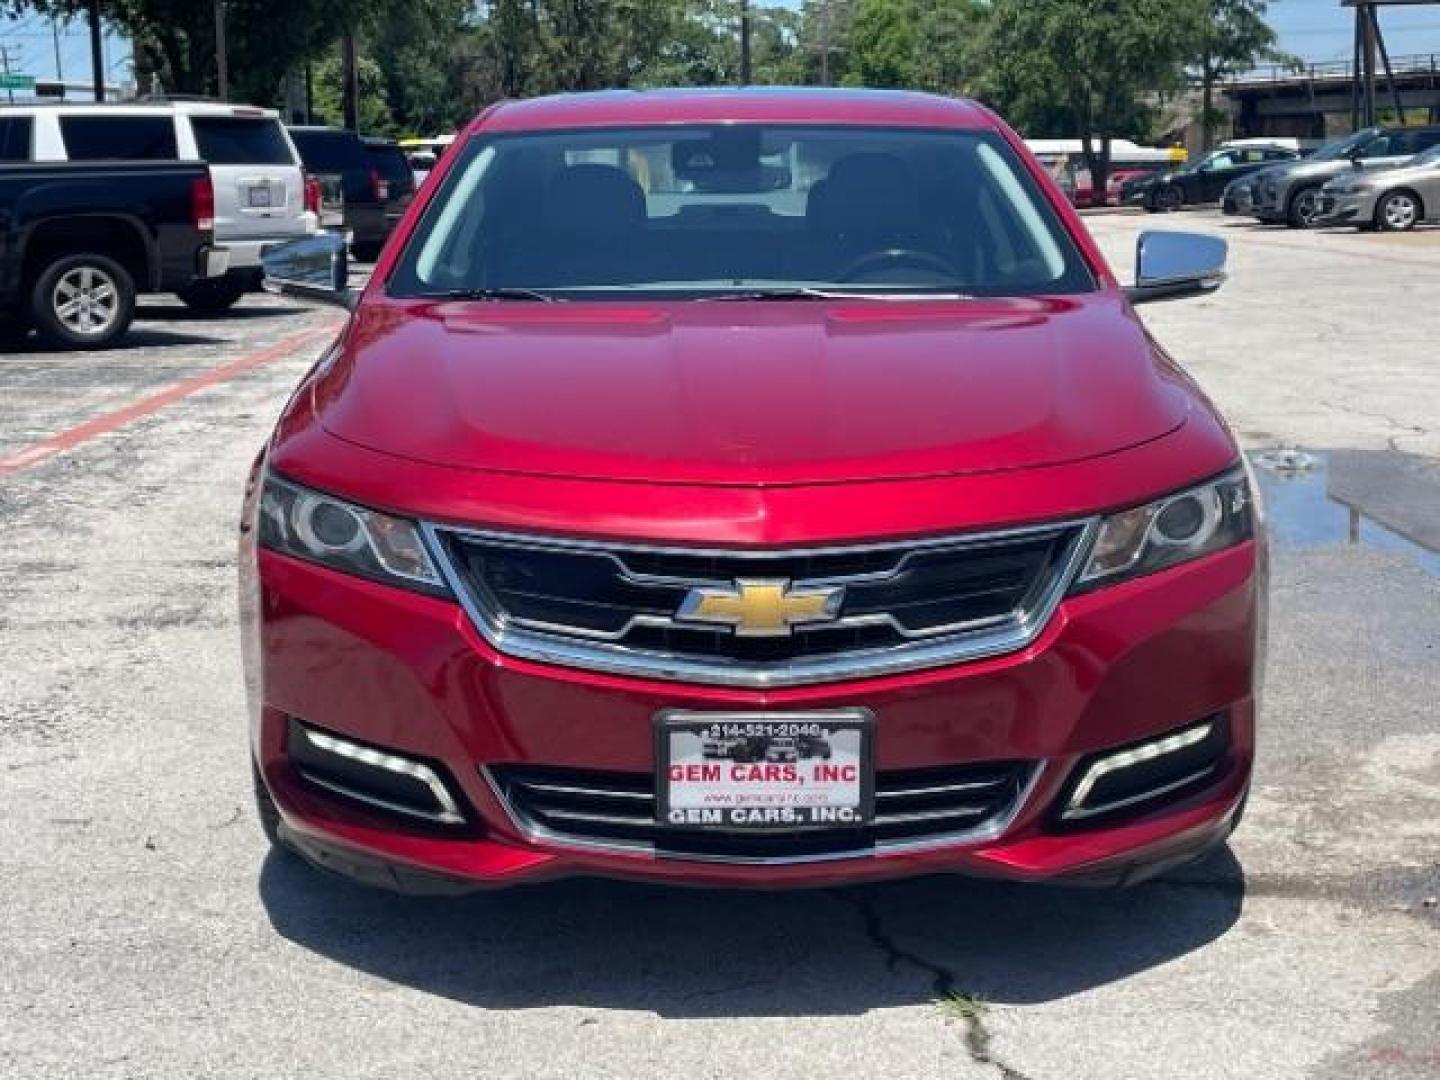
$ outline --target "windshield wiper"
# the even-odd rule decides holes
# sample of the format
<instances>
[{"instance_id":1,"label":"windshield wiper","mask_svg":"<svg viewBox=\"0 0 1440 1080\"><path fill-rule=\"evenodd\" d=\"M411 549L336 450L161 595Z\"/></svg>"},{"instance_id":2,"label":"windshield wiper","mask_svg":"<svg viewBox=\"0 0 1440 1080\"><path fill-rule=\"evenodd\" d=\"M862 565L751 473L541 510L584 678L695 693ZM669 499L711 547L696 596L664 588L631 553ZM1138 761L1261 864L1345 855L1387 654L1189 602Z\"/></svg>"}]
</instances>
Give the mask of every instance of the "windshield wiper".
<instances>
[{"instance_id":1,"label":"windshield wiper","mask_svg":"<svg viewBox=\"0 0 1440 1080\"><path fill-rule=\"evenodd\" d=\"M862 299L885 300L939 299L952 300L970 300L974 297L963 292L898 290L892 291L845 290L834 290L811 287L778 287L741 290L696 298L706 302L758 300L857 300Z\"/></svg>"},{"instance_id":2,"label":"windshield wiper","mask_svg":"<svg viewBox=\"0 0 1440 1080\"><path fill-rule=\"evenodd\" d=\"M851 292L839 292L810 287L775 287L746 289L704 296L696 299L704 301L787 300L821 300L843 298L850 298L864 294Z\"/></svg>"},{"instance_id":3,"label":"windshield wiper","mask_svg":"<svg viewBox=\"0 0 1440 1080\"><path fill-rule=\"evenodd\" d=\"M545 302L561 302L562 298L537 290L518 287L474 287L448 290L440 295L449 300L511 300Z\"/></svg>"}]
</instances>

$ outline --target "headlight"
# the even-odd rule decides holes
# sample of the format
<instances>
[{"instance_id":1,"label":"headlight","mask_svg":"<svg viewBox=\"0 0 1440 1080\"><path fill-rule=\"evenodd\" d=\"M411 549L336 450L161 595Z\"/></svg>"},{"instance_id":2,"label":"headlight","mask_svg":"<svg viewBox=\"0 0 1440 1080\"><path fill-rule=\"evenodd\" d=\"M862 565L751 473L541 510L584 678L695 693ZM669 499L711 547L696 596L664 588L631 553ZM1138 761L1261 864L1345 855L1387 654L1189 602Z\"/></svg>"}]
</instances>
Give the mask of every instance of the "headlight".
<instances>
[{"instance_id":1,"label":"headlight","mask_svg":"<svg viewBox=\"0 0 1440 1080\"><path fill-rule=\"evenodd\" d=\"M414 522L375 511L266 475L258 512L258 541L263 547L363 577L435 595L450 596L450 592L434 566Z\"/></svg>"},{"instance_id":2,"label":"headlight","mask_svg":"<svg viewBox=\"0 0 1440 1080\"><path fill-rule=\"evenodd\" d=\"M1230 547L1254 536L1256 514L1245 470L1238 468L1217 479L1136 508L1106 516L1100 524L1089 558L1071 590L1078 592L1160 570Z\"/></svg>"}]
</instances>

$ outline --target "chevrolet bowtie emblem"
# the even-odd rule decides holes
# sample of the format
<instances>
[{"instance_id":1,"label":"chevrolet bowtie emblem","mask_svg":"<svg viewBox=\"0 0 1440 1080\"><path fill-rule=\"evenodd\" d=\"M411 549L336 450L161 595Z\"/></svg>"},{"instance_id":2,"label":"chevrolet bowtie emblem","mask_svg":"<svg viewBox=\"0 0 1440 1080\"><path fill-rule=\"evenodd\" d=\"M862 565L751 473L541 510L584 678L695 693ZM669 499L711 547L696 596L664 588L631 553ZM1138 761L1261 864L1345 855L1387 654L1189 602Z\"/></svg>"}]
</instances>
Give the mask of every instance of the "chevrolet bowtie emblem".
<instances>
[{"instance_id":1,"label":"chevrolet bowtie emblem","mask_svg":"<svg viewBox=\"0 0 1440 1080\"><path fill-rule=\"evenodd\" d=\"M788 579L737 579L732 586L694 588L687 594L676 615L677 620L731 626L737 636L770 637L790 635L795 625L831 621L838 617L844 593L844 586L820 586L792 588Z\"/></svg>"}]
</instances>

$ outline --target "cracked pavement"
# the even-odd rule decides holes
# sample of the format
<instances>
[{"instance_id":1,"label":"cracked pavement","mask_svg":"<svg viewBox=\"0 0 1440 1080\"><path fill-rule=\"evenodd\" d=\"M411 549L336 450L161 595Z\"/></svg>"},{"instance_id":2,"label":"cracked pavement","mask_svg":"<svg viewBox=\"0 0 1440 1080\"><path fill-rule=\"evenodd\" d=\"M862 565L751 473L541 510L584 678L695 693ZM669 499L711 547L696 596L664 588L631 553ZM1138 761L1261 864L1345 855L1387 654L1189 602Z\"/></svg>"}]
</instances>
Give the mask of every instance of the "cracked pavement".
<instances>
[{"instance_id":1,"label":"cracked pavement","mask_svg":"<svg viewBox=\"0 0 1440 1080\"><path fill-rule=\"evenodd\" d=\"M286 395L317 349L259 367L0 482L0 873L7 885L0 911L0 1077L383 1077L887 1076L1068 1080L1142 1078L1437 1078L1440 1065L1440 580L1430 563L1366 519L1347 543L1346 511L1288 528L1274 551L1271 647L1256 790L1233 846L1213 858L1127 892L1077 891L942 878L819 892L711 892L578 880L455 900L403 898L365 890L266 852L251 806L234 610L233 527L245 469ZM1139 227L1217 230L1233 242L1232 282L1212 299L1144 308L1145 321L1230 414L1248 447L1301 446L1338 468L1350 450L1400 467L1384 515L1440 504L1440 308L1426 301L1440 282L1440 231L1395 239L1254 229L1201 213L1162 219L1100 216L1089 221L1123 274ZM86 356L23 352L0 356L0 455L335 316L256 296L235 320L196 320L161 302L147 304L136 348ZM1274 480L1274 509L1287 512L1305 482ZM935 1001L954 993L977 1007L944 1009Z\"/></svg>"}]
</instances>

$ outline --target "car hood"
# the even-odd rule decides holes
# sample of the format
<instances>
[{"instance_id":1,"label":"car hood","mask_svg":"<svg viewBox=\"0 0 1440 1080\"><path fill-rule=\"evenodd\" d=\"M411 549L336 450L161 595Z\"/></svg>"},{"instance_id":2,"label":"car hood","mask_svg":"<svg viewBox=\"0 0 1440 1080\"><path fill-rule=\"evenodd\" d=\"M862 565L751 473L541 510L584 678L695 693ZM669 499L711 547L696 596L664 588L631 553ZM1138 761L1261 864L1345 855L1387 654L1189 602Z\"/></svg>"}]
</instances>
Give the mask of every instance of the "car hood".
<instances>
[{"instance_id":1,"label":"car hood","mask_svg":"<svg viewBox=\"0 0 1440 1080\"><path fill-rule=\"evenodd\" d=\"M1365 186L1387 186L1412 180L1429 179L1440 174L1440 167L1435 164L1412 166L1401 163L1396 165L1375 167L1365 170L1357 170L1359 175L1352 178L1345 174L1336 177L1331 183L1351 179Z\"/></svg>"},{"instance_id":2,"label":"car hood","mask_svg":"<svg viewBox=\"0 0 1440 1080\"><path fill-rule=\"evenodd\" d=\"M1290 165L1277 167L1273 173L1266 173L1277 178L1305 179L1316 179L1332 177L1358 168L1348 159L1318 161L1301 161Z\"/></svg>"},{"instance_id":3,"label":"car hood","mask_svg":"<svg viewBox=\"0 0 1440 1080\"><path fill-rule=\"evenodd\" d=\"M1158 352L1117 292L1072 299L930 301L669 303L664 305L473 303L366 299L313 391L319 418L330 434L370 449L442 466L559 476L683 483L786 484L910 477L1044 466L1110 453L1163 436L1183 423L1193 395L1188 381Z\"/></svg>"}]
</instances>

